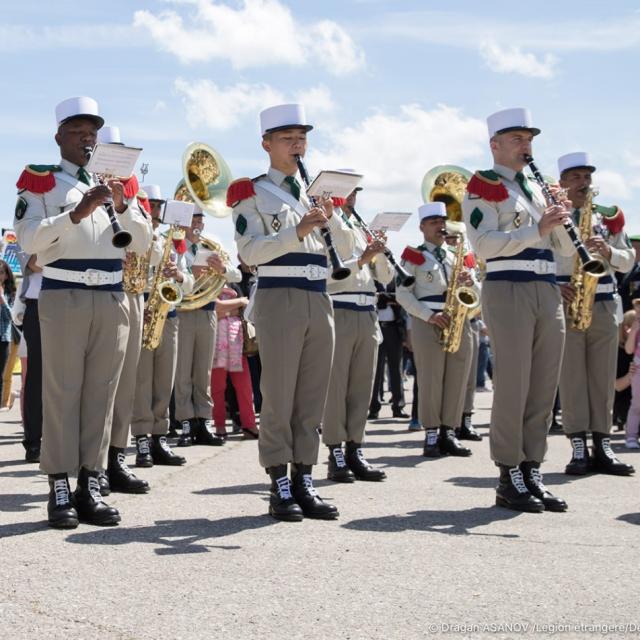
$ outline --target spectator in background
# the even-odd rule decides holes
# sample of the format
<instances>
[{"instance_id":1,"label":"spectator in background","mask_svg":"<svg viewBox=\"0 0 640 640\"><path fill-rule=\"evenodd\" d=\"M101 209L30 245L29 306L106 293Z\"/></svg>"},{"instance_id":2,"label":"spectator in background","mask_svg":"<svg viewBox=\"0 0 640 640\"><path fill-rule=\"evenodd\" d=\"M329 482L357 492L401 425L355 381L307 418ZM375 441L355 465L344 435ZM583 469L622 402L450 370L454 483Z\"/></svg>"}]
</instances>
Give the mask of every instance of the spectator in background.
<instances>
[{"instance_id":1,"label":"spectator in background","mask_svg":"<svg viewBox=\"0 0 640 640\"><path fill-rule=\"evenodd\" d=\"M635 311L629 310L624 315L623 320L619 327L617 363L617 370L615 384L615 392L613 410L613 423L618 431L624 429L631 402L631 380L636 368L633 362L633 354L628 354L625 350L625 344L629 333L635 321L636 315Z\"/></svg>"},{"instance_id":2,"label":"spectator in background","mask_svg":"<svg viewBox=\"0 0 640 640\"><path fill-rule=\"evenodd\" d=\"M15 300L16 292L16 282L12 271L9 265L3 260L0 260L0 372L4 373L5 368L9 357L10 346L12 341L12 319L11 308ZM4 378L2 374L0 382L0 398L3 398Z\"/></svg>"}]
</instances>

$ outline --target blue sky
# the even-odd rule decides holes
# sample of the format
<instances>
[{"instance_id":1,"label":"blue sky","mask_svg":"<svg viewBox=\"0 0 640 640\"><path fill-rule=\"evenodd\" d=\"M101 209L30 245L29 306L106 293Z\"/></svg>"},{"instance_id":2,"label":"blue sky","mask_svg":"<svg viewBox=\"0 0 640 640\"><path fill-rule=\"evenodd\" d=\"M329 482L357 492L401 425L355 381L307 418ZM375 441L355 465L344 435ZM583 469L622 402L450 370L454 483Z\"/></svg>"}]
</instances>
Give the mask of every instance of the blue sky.
<instances>
[{"instance_id":1,"label":"blue sky","mask_svg":"<svg viewBox=\"0 0 640 640\"><path fill-rule=\"evenodd\" d=\"M484 119L491 111L510 106L528 106L543 133L535 141L534 154L545 174L554 175L556 157L572 150L588 150L599 169L596 178L602 204L619 204L625 209L629 231L640 232L640 217L635 211L640 189L640 129L638 123L638 79L640 39L640 3L567 2L526 5L512 2L452 3L373 0L325 0L319 2L276 0L178 0L44 3L28 0L5 7L0 33L0 88L5 96L0 107L0 196L5 204L0 216L3 227L11 224L15 200L15 181L25 163L56 163L54 106L67 96L88 95L97 99L107 123L120 126L124 142L144 148L142 160L150 165L147 181L160 184L165 194L172 192L180 176L180 160L184 147L194 139L213 145L228 161L234 177L264 173L267 158L259 146L258 111L279 101L303 101L313 125L307 162L312 173L324 168L352 167L366 175L358 207L367 219L380 210L414 211L421 202L420 185L424 173L435 164L454 163L473 169L491 166ZM206 227L233 249L231 220L209 220ZM392 239L394 247L416 240L414 218L406 230Z\"/></svg>"}]
</instances>

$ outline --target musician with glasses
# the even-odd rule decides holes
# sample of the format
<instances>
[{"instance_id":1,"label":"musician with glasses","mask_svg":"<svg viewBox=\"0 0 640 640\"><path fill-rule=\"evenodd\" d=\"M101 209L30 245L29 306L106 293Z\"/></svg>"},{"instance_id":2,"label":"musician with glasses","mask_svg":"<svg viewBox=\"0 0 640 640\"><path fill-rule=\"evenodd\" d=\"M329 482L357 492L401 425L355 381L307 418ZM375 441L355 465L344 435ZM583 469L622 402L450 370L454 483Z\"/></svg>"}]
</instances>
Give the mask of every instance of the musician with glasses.
<instances>
[{"instance_id":1,"label":"musician with glasses","mask_svg":"<svg viewBox=\"0 0 640 640\"><path fill-rule=\"evenodd\" d=\"M493 402L490 431L490 449L492 458L501 470L495 504L514 510L538 512L543 510L564 511L568 507L564 501L552 495L543 484L539 469L547 449L546 442L559 375L565 331L560 292L555 279L556 266L553 249L562 255L574 255L574 246L562 225L570 213L570 203L548 206L538 185L527 179L523 172L530 154L533 139L541 130L531 125L531 115L527 109L511 108L492 114L487 120L494 165L490 171L478 171L469 182L463 204L463 213L470 241L476 255L486 261L486 278L483 283L482 314L488 328L495 361Z\"/></svg>"},{"instance_id":2,"label":"musician with glasses","mask_svg":"<svg viewBox=\"0 0 640 640\"><path fill-rule=\"evenodd\" d=\"M49 525L58 528L74 528L80 520L99 525L112 525L120 521L118 510L103 503L97 476L105 468L115 394L127 344L129 311L122 285L122 261L126 252L112 245L113 231L104 203L112 199L118 222L133 236L129 250L144 252L151 242L151 226L138 209L126 203L123 185L117 181L97 186L84 167L88 162L86 150L96 144L97 132L104 123L93 98L68 98L56 107L57 131L55 138L62 154L58 165L29 165L18 180L19 191L14 223L19 243L27 253L37 254L37 263L43 267L42 287L38 305L41 330L43 373L43 426L41 469L48 474L50 490L48 506ZM70 494L69 475L78 473L78 484L73 501Z\"/></svg>"},{"instance_id":3,"label":"musician with glasses","mask_svg":"<svg viewBox=\"0 0 640 640\"><path fill-rule=\"evenodd\" d=\"M261 112L262 147L269 154L270 166L267 174L252 180L248 178L234 181L229 188L226 202L234 208L235 237L240 256L244 262L258 267L258 281L253 312L262 363L261 388L263 397L259 444L260 464L267 469L272 481L269 512L276 519L298 521L304 517L331 519L338 517L337 509L319 498L313 485L312 467L317 461L319 445L318 429L321 423L329 381L334 345L334 327L332 307L327 292L327 249L318 231L319 226L330 228L338 253L345 255L353 252L353 237L339 215L334 215L331 198L323 198L319 206L312 206L301 183L297 157L304 156L307 146L307 134L313 127L307 124L303 105L287 104L268 108ZM290 462L292 479L287 476Z\"/></svg>"},{"instance_id":4,"label":"musician with glasses","mask_svg":"<svg viewBox=\"0 0 640 640\"><path fill-rule=\"evenodd\" d=\"M618 328L614 273L626 273L633 267L635 255L624 229L624 214L618 207L604 207L593 203L592 176L596 169L586 152L573 152L562 156L557 160L561 187L567 189L568 197L572 204L574 224L591 237L583 238L590 255L603 257L609 266L608 272L593 283L595 294L593 299L572 306L582 276L581 263L574 258L556 257L558 268L557 276L565 306L567 328L559 387L563 429L572 444L572 457L564 472L570 475L584 475L591 471L617 475L631 475L634 471L633 466L620 461L611 449L610 438L618 349ZM587 447L587 435L590 431L593 439L593 458Z\"/></svg>"}]
</instances>

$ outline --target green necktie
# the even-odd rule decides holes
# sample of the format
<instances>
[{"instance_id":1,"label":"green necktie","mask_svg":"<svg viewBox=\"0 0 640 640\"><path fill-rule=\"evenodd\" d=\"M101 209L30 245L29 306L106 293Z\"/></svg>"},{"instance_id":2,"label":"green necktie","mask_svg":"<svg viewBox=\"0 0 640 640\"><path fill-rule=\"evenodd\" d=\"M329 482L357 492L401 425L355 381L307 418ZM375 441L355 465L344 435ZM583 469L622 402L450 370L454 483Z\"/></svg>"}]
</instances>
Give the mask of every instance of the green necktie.
<instances>
[{"instance_id":1,"label":"green necktie","mask_svg":"<svg viewBox=\"0 0 640 640\"><path fill-rule=\"evenodd\" d=\"M191 247L191 251L194 256L197 254L198 250L198 246L196 243L192 243Z\"/></svg>"},{"instance_id":2,"label":"green necktie","mask_svg":"<svg viewBox=\"0 0 640 640\"><path fill-rule=\"evenodd\" d=\"M521 172L517 172L515 176L516 181L518 182L523 192L527 198L531 201L533 200L533 194L529 186L528 181L525 175Z\"/></svg>"},{"instance_id":3,"label":"green necktie","mask_svg":"<svg viewBox=\"0 0 640 640\"><path fill-rule=\"evenodd\" d=\"M436 257L438 261L442 263L446 255L446 251L440 247L436 247L435 250L435 257Z\"/></svg>"},{"instance_id":4,"label":"green necktie","mask_svg":"<svg viewBox=\"0 0 640 640\"><path fill-rule=\"evenodd\" d=\"M84 168L85 167L79 167L78 171L77 172L77 176L78 180L88 186L90 186L91 182L89 174Z\"/></svg>"},{"instance_id":5,"label":"green necktie","mask_svg":"<svg viewBox=\"0 0 640 640\"><path fill-rule=\"evenodd\" d=\"M300 199L301 188L300 185L294 176L286 176L284 180L290 187L291 193L295 199L299 201Z\"/></svg>"}]
</instances>

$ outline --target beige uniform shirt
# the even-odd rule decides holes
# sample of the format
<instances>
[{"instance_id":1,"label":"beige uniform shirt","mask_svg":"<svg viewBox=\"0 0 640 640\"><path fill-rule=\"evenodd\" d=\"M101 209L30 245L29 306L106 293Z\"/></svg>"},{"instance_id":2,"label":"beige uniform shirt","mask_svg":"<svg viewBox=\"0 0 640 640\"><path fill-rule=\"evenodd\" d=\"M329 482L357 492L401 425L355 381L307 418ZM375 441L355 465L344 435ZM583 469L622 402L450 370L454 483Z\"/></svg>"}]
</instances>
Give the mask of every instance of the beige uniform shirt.
<instances>
[{"instance_id":1,"label":"beige uniform shirt","mask_svg":"<svg viewBox=\"0 0 640 640\"><path fill-rule=\"evenodd\" d=\"M504 186L510 191L508 198L500 202L489 202L475 195L466 193L463 202L463 216L470 242L477 256L483 260L500 257L514 256L527 249L551 249L561 256L573 256L575 249L564 227L556 227L549 235L541 237L538 228L538 222L521 202L526 198L515 178L516 171L495 163L493 170L501 177ZM541 217L546 207L546 203L540 187L532 180L528 180L533 196L533 205ZM512 193L518 194L520 198L516 199Z\"/></svg>"},{"instance_id":2,"label":"beige uniform shirt","mask_svg":"<svg viewBox=\"0 0 640 640\"><path fill-rule=\"evenodd\" d=\"M14 223L18 241L24 250L30 254L37 253L39 266L47 265L59 259L125 259L125 250L112 246L113 232L107 212L103 207L99 207L89 216L74 225L69 214L82 199L88 186L76 179L78 166L62 158L59 164L66 175L72 177L72 185L54 172L56 186L50 191L41 195L24 190L19 195L26 203L26 210L20 219L16 219ZM115 214L122 227L131 233L132 241L127 250L142 253L146 252L150 245L152 234L151 222L139 211L134 199L122 214Z\"/></svg>"},{"instance_id":3,"label":"beige uniform shirt","mask_svg":"<svg viewBox=\"0 0 640 640\"><path fill-rule=\"evenodd\" d=\"M285 181L285 174L271 167L266 175L255 180L256 195L242 201L234 207L233 218L236 229L235 238L239 253L244 262L252 266L262 265L289 253L302 253L326 255L326 248L318 229L311 233L301 240L297 237L296 226L302 218L300 214L288 204L275 195L260 188L258 183L265 179L290 194L290 187ZM354 246L354 239L340 215L334 215L329 219L328 227L332 233L334 245L340 255L352 255ZM307 210L312 207L304 191L304 184L299 176L295 177L301 185L300 203Z\"/></svg>"}]
</instances>

